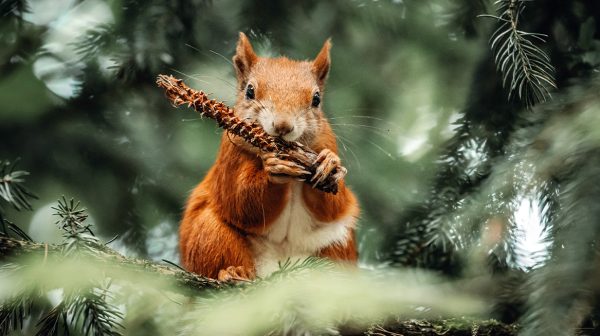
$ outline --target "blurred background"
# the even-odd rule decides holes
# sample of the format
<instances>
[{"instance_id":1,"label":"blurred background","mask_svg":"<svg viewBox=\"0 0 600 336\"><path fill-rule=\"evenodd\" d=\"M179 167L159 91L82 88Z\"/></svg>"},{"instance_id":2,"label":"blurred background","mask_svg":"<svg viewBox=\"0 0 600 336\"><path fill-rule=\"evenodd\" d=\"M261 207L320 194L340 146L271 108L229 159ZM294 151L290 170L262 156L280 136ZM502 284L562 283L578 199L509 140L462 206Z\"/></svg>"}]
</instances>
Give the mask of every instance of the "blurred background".
<instances>
[{"instance_id":1,"label":"blurred background","mask_svg":"<svg viewBox=\"0 0 600 336\"><path fill-rule=\"evenodd\" d=\"M409 205L424 198L434 170L433 165L441 143L449 138L462 108L476 61L487 49L487 40L464 40L461 28L444 22L444 7L396 2L277 2L267 5L250 1L193 1L140 3L123 1L4 1L2 26L2 76L0 82L1 158L12 161L20 157L19 167L31 173L27 183L40 198L34 204L35 212L18 214L18 221L36 240L49 241L53 236L49 207L61 195L80 199L91 213L98 233L108 239L116 235L132 253L174 255L175 232L188 193L202 178L215 159L221 132L211 120L201 120L192 110L174 110L154 83L157 74L170 74L233 105L235 94L235 78L231 62L239 30L248 33L259 54L304 59L314 58L327 37L333 38L332 67L323 106L338 136L342 159L349 170L348 181L360 198L364 210L359 230L363 259L373 258L384 234L398 226L398 215Z\"/></svg>"},{"instance_id":2,"label":"blurred background","mask_svg":"<svg viewBox=\"0 0 600 336\"><path fill-rule=\"evenodd\" d=\"M62 238L50 208L61 195L80 199L91 215L95 232L127 255L177 262L177 227L187 196L214 162L221 132L211 120L201 120L192 110L172 108L154 82L157 74L171 74L233 106L236 81L231 63L239 30L248 34L259 55L285 55L295 59L314 58L326 38L332 37L332 66L324 99L324 110L337 135L342 159L348 169L347 182L358 196L362 209L358 233L361 262L366 267L397 266L426 268L455 279L480 279L481 292L490 295L495 316L509 322L518 321L559 331L565 319L597 328L595 317L600 204L600 111L598 69L600 62L600 3L592 0L557 1L415 0L367 1L202 1L0 0L0 160L18 163L18 168L29 172L26 185L38 196L31 211L4 210L7 217L38 241L59 242ZM519 31L514 32L517 43L490 47L508 18L502 9L519 5ZM517 63L529 49L533 56ZM564 315L572 307L578 314Z\"/></svg>"}]
</instances>

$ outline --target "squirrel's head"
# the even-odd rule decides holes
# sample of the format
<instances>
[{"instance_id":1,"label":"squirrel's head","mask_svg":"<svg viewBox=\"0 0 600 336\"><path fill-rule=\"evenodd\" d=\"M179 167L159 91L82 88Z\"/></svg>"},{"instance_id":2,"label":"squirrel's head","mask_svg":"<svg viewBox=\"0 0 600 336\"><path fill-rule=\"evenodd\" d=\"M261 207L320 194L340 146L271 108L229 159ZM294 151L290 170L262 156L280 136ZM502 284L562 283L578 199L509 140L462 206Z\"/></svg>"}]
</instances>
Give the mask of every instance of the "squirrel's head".
<instances>
[{"instance_id":1,"label":"squirrel's head","mask_svg":"<svg viewBox=\"0 0 600 336\"><path fill-rule=\"evenodd\" d=\"M244 33L240 33L233 64L236 72L238 83L238 90L235 110L239 117L244 119L258 122L268 134L280 137L288 141L299 141L310 146L318 132L324 116L321 108L325 81L329 72L330 64L329 52L331 44L328 39L314 60L310 61L299 61L291 60L285 57L272 58L260 57L256 55L248 39Z\"/></svg>"}]
</instances>

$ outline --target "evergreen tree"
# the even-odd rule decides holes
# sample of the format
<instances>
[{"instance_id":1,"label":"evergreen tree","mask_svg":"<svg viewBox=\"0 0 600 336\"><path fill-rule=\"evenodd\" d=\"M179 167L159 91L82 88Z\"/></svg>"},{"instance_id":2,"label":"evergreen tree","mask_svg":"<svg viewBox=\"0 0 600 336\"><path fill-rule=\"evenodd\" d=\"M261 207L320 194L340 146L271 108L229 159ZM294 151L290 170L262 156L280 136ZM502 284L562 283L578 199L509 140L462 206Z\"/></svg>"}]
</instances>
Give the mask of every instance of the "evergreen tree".
<instances>
[{"instance_id":1,"label":"evergreen tree","mask_svg":"<svg viewBox=\"0 0 600 336\"><path fill-rule=\"evenodd\" d=\"M271 4L255 1L89 1L61 4L65 10L53 21L41 15L40 1L0 0L0 161L0 182L0 333L75 334L161 334L243 330L256 334L301 332L355 334L353 323L365 334L460 332L482 333L544 335L592 334L598 331L598 270L600 147L599 124L600 4L593 0L403 1L281 1ZM161 259L176 246L156 247L176 234L177 222L188 191L210 167L219 142L213 125L173 110L154 82L158 73L173 74L231 104L235 92L230 61L238 31L248 31L261 53L305 58L313 56L324 39L333 36L333 67L324 102L349 171L347 179L360 198L363 211L358 237L363 263L377 269L365 279L351 277L319 259L285 265L271 277L237 287L192 275ZM53 204L62 241L53 245L33 241L26 226L32 211L62 194L74 195L90 208L85 210L66 197ZM422 321L415 325L402 319L476 313L520 326L474 320ZM389 273L387 266L425 269L441 275L420 283L404 273ZM538 251L531 253L523 231L542 225ZM414 128L425 134L428 147L410 148ZM309 295L290 295L288 282ZM460 110L450 136L445 136L456 110ZM71 26L74 17L99 19ZM127 250L127 258L109 248L116 245ZM362 298L351 294L377 286ZM433 308L432 314L414 309L415 305ZM304 287L311 277L322 288ZM530 204L529 219L519 215ZM451 280L459 284L445 291ZM77 280L59 274L77 274ZM153 258L157 263L131 257Z\"/></svg>"}]
</instances>

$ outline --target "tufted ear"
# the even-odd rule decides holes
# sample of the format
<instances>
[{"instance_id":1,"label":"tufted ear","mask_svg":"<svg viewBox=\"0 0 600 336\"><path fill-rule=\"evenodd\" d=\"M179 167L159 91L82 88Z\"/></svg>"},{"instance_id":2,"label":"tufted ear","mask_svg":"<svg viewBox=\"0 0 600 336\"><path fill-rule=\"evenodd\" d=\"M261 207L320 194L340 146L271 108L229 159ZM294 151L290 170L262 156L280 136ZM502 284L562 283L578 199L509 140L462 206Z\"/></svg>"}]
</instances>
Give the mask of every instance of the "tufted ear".
<instances>
[{"instance_id":1,"label":"tufted ear","mask_svg":"<svg viewBox=\"0 0 600 336\"><path fill-rule=\"evenodd\" d=\"M327 39L319 53L314 60L312 65L312 69L317 79L318 86L323 86L329 72L330 66L330 57L331 39Z\"/></svg>"},{"instance_id":2,"label":"tufted ear","mask_svg":"<svg viewBox=\"0 0 600 336\"><path fill-rule=\"evenodd\" d=\"M256 55L246 35L242 32L239 33L239 38L236 49L236 53L233 58L233 62L236 73L238 80L238 82L244 85L248 79L248 76L252 67L256 62L258 57Z\"/></svg>"}]
</instances>

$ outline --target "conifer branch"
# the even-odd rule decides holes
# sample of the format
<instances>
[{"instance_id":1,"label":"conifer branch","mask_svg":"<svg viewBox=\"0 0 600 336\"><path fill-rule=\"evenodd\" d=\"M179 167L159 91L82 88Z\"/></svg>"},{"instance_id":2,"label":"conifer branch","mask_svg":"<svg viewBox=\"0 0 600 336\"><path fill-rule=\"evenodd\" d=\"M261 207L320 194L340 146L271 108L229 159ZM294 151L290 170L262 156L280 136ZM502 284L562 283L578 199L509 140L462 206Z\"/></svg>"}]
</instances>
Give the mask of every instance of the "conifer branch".
<instances>
[{"instance_id":1,"label":"conifer branch","mask_svg":"<svg viewBox=\"0 0 600 336\"><path fill-rule=\"evenodd\" d=\"M112 269L117 271L122 269L139 272L162 279L171 279L180 290L187 291L199 291L197 290L220 288L225 286L221 282L193 274L174 267L151 262L147 260L126 257L106 246L102 244L92 246L97 250L97 254L94 260L99 263L105 265L108 272ZM29 255L41 255L48 254L48 258L52 258L63 253L63 247L59 245L51 245L38 243L0 236L0 260L8 260Z\"/></svg>"},{"instance_id":2,"label":"conifer branch","mask_svg":"<svg viewBox=\"0 0 600 336\"><path fill-rule=\"evenodd\" d=\"M494 3L499 6L499 15L481 15L485 17L495 18L500 24L490 38L491 47L495 55L494 60L498 69L502 74L503 87L509 87L509 99L516 95L530 107L537 103L547 101L550 97L550 88L556 88L554 77L554 68L550 62L549 56L533 42L545 42L546 35L538 33L527 32L520 29L519 21L527 0L498 0Z\"/></svg>"},{"instance_id":3,"label":"conifer branch","mask_svg":"<svg viewBox=\"0 0 600 336\"><path fill-rule=\"evenodd\" d=\"M518 325L508 325L492 319L483 321L470 321L464 318L460 319L437 320L428 321L415 319L402 321L396 321L390 322L385 325L374 325L363 335L367 336L396 336L400 335L413 336L466 335L483 335L506 336L517 335L519 330Z\"/></svg>"},{"instance_id":4,"label":"conifer branch","mask_svg":"<svg viewBox=\"0 0 600 336\"><path fill-rule=\"evenodd\" d=\"M16 295L6 300L0 304L0 335L7 335L14 330L17 330L22 328L29 313L31 303L28 297L24 295Z\"/></svg>"},{"instance_id":5,"label":"conifer branch","mask_svg":"<svg viewBox=\"0 0 600 336\"><path fill-rule=\"evenodd\" d=\"M64 300L54 307L43 317L38 321L37 326L39 328L35 336L53 336L60 335L61 330L64 334L68 334L68 310L69 306L65 300Z\"/></svg>"},{"instance_id":6,"label":"conifer branch","mask_svg":"<svg viewBox=\"0 0 600 336\"><path fill-rule=\"evenodd\" d=\"M86 335L103 336L119 336L124 335L119 330L123 330L124 326L119 321L123 319L123 314L119 309L108 302L113 299L109 289L110 283L105 287L92 287L87 289L75 297L69 311L72 315L73 325L81 325Z\"/></svg>"},{"instance_id":7,"label":"conifer branch","mask_svg":"<svg viewBox=\"0 0 600 336\"><path fill-rule=\"evenodd\" d=\"M195 90L187 86L181 79L177 79L172 76L159 75L156 82L159 87L165 89L167 98L176 106L186 105L200 113L201 115L215 120L219 126L232 134L240 137L250 144L265 152L272 152L284 155L302 166L309 174L300 177L310 184L311 178L315 175L317 167L314 163L318 154L311 149L297 142L288 142L279 138L269 135L258 123L245 121L236 116L233 110L223 103L209 98L204 92ZM322 191L336 194L338 190L338 185L334 175L338 172L335 168L323 181L313 187Z\"/></svg>"},{"instance_id":8,"label":"conifer branch","mask_svg":"<svg viewBox=\"0 0 600 336\"><path fill-rule=\"evenodd\" d=\"M23 185L26 176L30 174L26 171L16 170L17 159L12 163L0 160L0 235L8 236L10 232L17 235L20 238L31 241L31 239L22 229L5 219L3 212L3 201L18 211L32 209L30 200L38 198Z\"/></svg>"},{"instance_id":9,"label":"conifer branch","mask_svg":"<svg viewBox=\"0 0 600 336\"><path fill-rule=\"evenodd\" d=\"M30 12L30 7L27 0L4 0L0 2L0 11L3 17L15 17L19 19L19 20L23 20L23 15Z\"/></svg>"},{"instance_id":10,"label":"conifer branch","mask_svg":"<svg viewBox=\"0 0 600 336\"><path fill-rule=\"evenodd\" d=\"M86 209L80 208L80 202L75 202L73 198L68 201L64 196L58 202L57 206L51 208L57 212L54 215L60 218L55 224L60 228L63 233L64 240L63 247L64 254L67 255L84 252L90 255L95 255L98 246L103 246L98 238L96 237L91 229L91 224L84 223L88 217Z\"/></svg>"},{"instance_id":11,"label":"conifer branch","mask_svg":"<svg viewBox=\"0 0 600 336\"><path fill-rule=\"evenodd\" d=\"M30 174L27 171L15 170L17 161L11 163L7 161L0 161L0 198L11 205L15 209L19 211L23 209L27 210L31 210L31 205L28 199L35 199L36 197L22 185L25 180L24 177Z\"/></svg>"}]
</instances>

